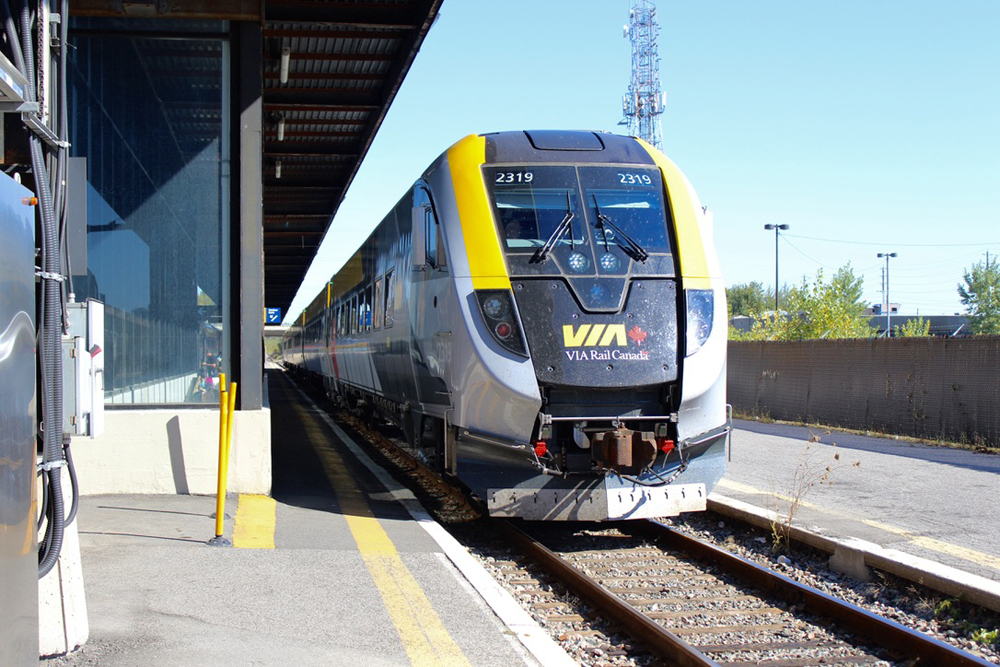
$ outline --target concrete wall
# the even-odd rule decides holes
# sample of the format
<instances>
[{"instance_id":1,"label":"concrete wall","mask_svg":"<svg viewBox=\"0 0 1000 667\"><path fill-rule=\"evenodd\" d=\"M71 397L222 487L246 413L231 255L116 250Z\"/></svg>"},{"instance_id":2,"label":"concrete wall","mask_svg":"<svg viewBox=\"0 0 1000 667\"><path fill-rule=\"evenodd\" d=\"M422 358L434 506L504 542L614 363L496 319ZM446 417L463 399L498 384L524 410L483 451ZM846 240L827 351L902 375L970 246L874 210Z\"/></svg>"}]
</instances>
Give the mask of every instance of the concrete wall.
<instances>
[{"instance_id":1,"label":"concrete wall","mask_svg":"<svg viewBox=\"0 0 1000 667\"><path fill-rule=\"evenodd\" d=\"M215 494L217 489L219 411L207 409L149 409L145 410L108 410L105 414L105 432L97 439L73 438L72 449L82 495L107 494ZM271 457L270 408L237 412L234 419L227 491L237 493L270 494L271 485Z\"/></svg>"},{"instance_id":2,"label":"concrete wall","mask_svg":"<svg viewBox=\"0 0 1000 667\"><path fill-rule=\"evenodd\" d=\"M933 439L942 439L996 447L1000 445L1000 389L1000 336L965 338L914 338L786 341L782 342L730 341L728 351L728 399L738 413L764 416L781 420L814 422L833 426Z\"/></svg>"}]
</instances>

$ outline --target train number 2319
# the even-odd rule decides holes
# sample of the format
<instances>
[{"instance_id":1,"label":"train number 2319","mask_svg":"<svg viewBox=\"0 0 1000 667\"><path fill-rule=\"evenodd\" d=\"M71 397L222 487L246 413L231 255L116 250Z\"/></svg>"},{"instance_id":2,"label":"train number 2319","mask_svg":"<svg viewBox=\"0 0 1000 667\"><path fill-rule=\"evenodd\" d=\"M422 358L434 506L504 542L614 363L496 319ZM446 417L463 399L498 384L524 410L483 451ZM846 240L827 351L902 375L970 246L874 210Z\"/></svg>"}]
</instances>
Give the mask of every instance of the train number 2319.
<instances>
[{"instance_id":1,"label":"train number 2319","mask_svg":"<svg viewBox=\"0 0 1000 667\"><path fill-rule=\"evenodd\" d=\"M495 176L495 183L499 184L522 183L532 183L534 174L531 172L497 172Z\"/></svg>"},{"instance_id":2,"label":"train number 2319","mask_svg":"<svg viewBox=\"0 0 1000 667\"><path fill-rule=\"evenodd\" d=\"M619 172L618 175L620 183L628 185L652 185L652 180L648 174L634 173L623 173Z\"/></svg>"}]
</instances>

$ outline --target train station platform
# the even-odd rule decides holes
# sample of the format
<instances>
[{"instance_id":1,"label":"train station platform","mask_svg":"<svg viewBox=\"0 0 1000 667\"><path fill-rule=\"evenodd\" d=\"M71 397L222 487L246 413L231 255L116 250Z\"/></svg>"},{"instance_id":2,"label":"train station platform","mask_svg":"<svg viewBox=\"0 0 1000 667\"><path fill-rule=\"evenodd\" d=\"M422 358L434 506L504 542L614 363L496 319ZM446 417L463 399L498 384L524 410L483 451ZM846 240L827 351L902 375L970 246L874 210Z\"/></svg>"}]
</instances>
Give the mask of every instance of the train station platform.
<instances>
[{"instance_id":1,"label":"train station platform","mask_svg":"<svg viewBox=\"0 0 1000 667\"><path fill-rule=\"evenodd\" d=\"M227 498L226 536L233 546L211 546L206 543L214 534L215 497L180 495L104 495L83 497L78 520L90 630L90 640L76 652L46 661L49 665L337 665L466 665L575 664L442 528L422 511L412 495L374 465L357 445L279 371L269 371L269 390L273 421L274 485L272 496L243 495Z\"/></svg>"},{"instance_id":2,"label":"train station platform","mask_svg":"<svg viewBox=\"0 0 1000 667\"><path fill-rule=\"evenodd\" d=\"M183 495L84 495L78 520L90 631L89 641L75 653L45 661L49 665L264 665L575 664L444 530L422 511L416 499L370 460L355 442L275 368L267 377L273 423L273 495L243 495L227 499L226 537L234 543L228 548L207 545L214 532L215 497ZM830 540L869 545L901 563L915 558L952 580L970 574L1000 590L1000 573L993 493L1000 478L1000 456L792 425L737 421L729 472L710 499L710 508L723 505L763 516L794 511L794 523Z\"/></svg>"}]
</instances>

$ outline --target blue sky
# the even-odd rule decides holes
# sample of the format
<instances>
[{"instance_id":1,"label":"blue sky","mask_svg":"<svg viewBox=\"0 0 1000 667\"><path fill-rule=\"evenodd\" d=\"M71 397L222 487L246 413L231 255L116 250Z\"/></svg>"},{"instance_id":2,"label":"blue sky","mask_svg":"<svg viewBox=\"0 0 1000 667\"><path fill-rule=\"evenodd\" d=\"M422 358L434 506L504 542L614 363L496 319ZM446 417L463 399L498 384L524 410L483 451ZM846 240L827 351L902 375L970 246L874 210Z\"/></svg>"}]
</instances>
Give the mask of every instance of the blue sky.
<instances>
[{"instance_id":1,"label":"blue sky","mask_svg":"<svg viewBox=\"0 0 1000 667\"><path fill-rule=\"evenodd\" d=\"M1000 258L1000 74L1000 1L957 0L953 3L893 0L791 1L657 0L661 86L668 98L662 122L664 152L681 167L715 217L715 239L727 286L756 280L774 289L774 234L763 229L765 223L789 224L780 242L780 282L797 284L822 270L827 278L847 262L864 281L866 299L881 302L883 251L899 253L890 263L890 296L904 314L950 314L963 311L956 290L963 271L986 256ZM466 134L503 130L563 128L626 132L618 123L630 73L630 46L621 29L628 20L628 0L506 0L500 3L445 0L442 9L343 203L288 315L296 316L433 159Z\"/></svg>"}]
</instances>

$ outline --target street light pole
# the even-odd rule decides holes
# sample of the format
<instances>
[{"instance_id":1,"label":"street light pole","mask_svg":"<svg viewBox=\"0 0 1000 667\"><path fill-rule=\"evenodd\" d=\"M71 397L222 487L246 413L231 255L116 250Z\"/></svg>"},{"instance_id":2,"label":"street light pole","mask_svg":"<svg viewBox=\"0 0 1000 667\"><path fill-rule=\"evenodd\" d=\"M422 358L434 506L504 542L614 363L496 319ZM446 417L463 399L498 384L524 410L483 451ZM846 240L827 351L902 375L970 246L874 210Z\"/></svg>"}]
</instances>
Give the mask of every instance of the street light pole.
<instances>
[{"instance_id":1,"label":"street light pole","mask_svg":"<svg viewBox=\"0 0 1000 667\"><path fill-rule=\"evenodd\" d=\"M789 230L789 224L765 224L763 229L768 230L774 229L775 235L775 314L776 318L779 308L779 290L778 257L778 239L780 230Z\"/></svg>"},{"instance_id":2,"label":"street light pole","mask_svg":"<svg viewBox=\"0 0 1000 667\"><path fill-rule=\"evenodd\" d=\"M876 257L880 258L884 257L886 262L885 277L886 316L887 324L887 337L892 337L891 322L891 304L889 294L889 259L897 257L897 252L878 253Z\"/></svg>"}]
</instances>

